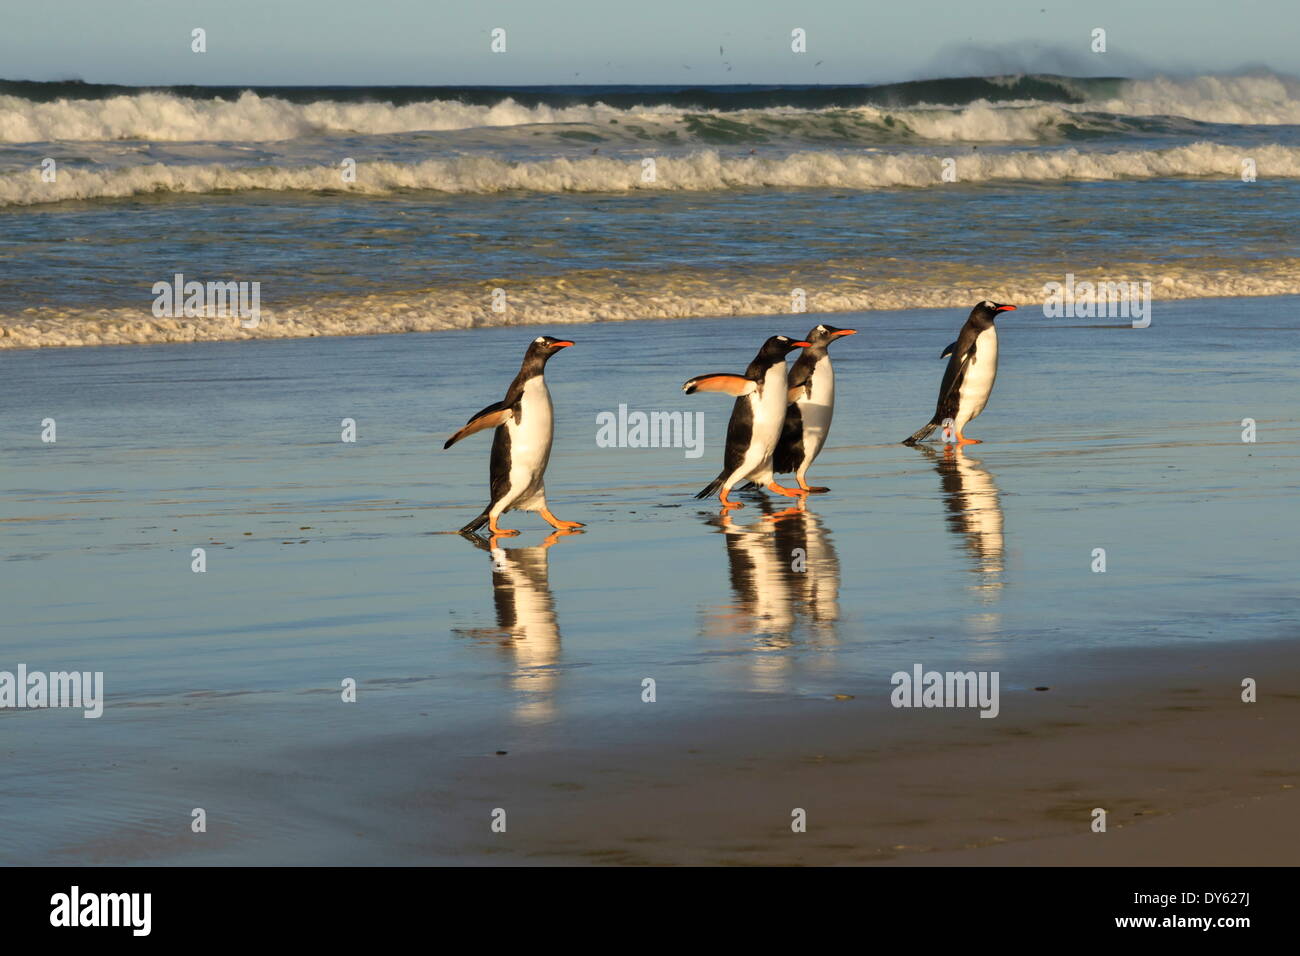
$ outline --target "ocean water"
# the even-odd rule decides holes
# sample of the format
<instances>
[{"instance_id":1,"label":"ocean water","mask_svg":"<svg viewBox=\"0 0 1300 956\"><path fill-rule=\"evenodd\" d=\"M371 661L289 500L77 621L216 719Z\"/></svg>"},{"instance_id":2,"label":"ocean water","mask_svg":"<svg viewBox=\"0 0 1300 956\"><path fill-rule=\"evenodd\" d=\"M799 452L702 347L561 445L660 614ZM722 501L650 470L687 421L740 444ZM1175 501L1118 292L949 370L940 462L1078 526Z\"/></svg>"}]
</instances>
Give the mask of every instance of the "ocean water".
<instances>
[{"instance_id":1,"label":"ocean water","mask_svg":"<svg viewBox=\"0 0 1300 956\"><path fill-rule=\"evenodd\" d=\"M812 312L955 307L989 296L1006 301L1040 301L1045 281L1149 281L1157 299L1300 293L1300 82L1285 76L1262 74L1134 80L1023 76L921 81L872 87L204 88L143 89L70 83L0 82L0 347L233 339L789 312L797 289ZM180 273L189 280L259 282L265 321L251 331L230 317L153 317L154 285Z\"/></svg>"}]
</instances>

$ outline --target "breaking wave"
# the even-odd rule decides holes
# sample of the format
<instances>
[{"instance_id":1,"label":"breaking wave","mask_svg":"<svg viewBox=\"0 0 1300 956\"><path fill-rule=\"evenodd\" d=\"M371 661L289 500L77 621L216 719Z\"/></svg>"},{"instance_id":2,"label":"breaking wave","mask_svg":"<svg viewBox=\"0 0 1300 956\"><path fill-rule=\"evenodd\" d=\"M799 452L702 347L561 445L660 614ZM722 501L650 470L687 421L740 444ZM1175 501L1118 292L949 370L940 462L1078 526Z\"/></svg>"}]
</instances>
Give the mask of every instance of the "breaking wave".
<instances>
[{"instance_id":1,"label":"breaking wave","mask_svg":"<svg viewBox=\"0 0 1300 956\"><path fill-rule=\"evenodd\" d=\"M642 138L679 137L685 141L752 141L836 137L864 142L906 139L983 142L1055 140L1129 130L1158 131L1163 124L1300 125L1300 81L1278 74L1129 80L1033 76L979 77L870 86L793 87L373 88L145 88L0 81L0 143L141 140L157 142L269 142L332 134L383 135L435 131L574 125L600 140L615 126L631 124Z\"/></svg>"},{"instance_id":2,"label":"breaking wave","mask_svg":"<svg viewBox=\"0 0 1300 956\"><path fill-rule=\"evenodd\" d=\"M256 329L245 329L235 318L152 318L148 301L134 309L49 307L0 316L0 349L384 334L512 325L559 325L599 321L783 314L790 313L789 270L779 269L736 271L705 269L648 272L588 271L555 277L522 278L510 283L510 310L499 314L490 308L492 282L445 285L434 290L336 296L286 305L267 304ZM892 268L850 279L846 263L835 264L809 283L808 311L818 313L854 312L919 308L957 308L986 297L1028 305L1044 302L1044 279L1060 279L1053 268L1032 266L978 268L933 262L923 265L923 278ZM1080 279L1151 281L1153 300L1300 294L1300 259L1282 258L1265 262L1197 261L1178 263L1109 262L1097 275L1081 274Z\"/></svg>"},{"instance_id":3,"label":"breaking wave","mask_svg":"<svg viewBox=\"0 0 1300 956\"><path fill-rule=\"evenodd\" d=\"M837 188L861 190L941 185L946 157L939 155L806 151L778 158L723 155L710 149L682 156L657 158L653 183L644 181L642 162L594 156L514 162L491 156L464 156L409 164L378 162L357 164L355 182L343 183L339 167L319 165L290 168L212 164L161 164L86 170L64 167L53 184L42 181L39 169L0 174L0 207L56 202L130 197L146 194L200 194L255 191L346 192L371 195L417 190L462 194L489 194L511 191L558 192L698 191L767 188ZM960 183L1009 181L1055 182L1204 177L1239 178L1244 157L1253 159L1261 178L1300 178L1300 147L1272 145L1246 150L1210 142L1164 149L1103 152L1072 149L958 154L953 168Z\"/></svg>"}]
</instances>

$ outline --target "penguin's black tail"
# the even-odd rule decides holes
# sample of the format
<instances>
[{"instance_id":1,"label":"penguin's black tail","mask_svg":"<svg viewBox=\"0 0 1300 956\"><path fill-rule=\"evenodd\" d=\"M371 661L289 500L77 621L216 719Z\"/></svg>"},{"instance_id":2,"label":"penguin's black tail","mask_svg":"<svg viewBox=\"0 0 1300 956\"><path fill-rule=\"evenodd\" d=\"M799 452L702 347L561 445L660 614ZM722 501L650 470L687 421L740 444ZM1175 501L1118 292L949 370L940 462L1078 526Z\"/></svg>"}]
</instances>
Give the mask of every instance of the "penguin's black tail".
<instances>
[{"instance_id":1,"label":"penguin's black tail","mask_svg":"<svg viewBox=\"0 0 1300 956\"><path fill-rule=\"evenodd\" d=\"M723 484L724 476L720 475L711 482L703 489L694 496L698 499L704 499L716 494Z\"/></svg>"},{"instance_id":2,"label":"penguin's black tail","mask_svg":"<svg viewBox=\"0 0 1300 956\"><path fill-rule=\"evenodd\" d=\"M910 436L902 441L903 445L913 446L926 439L939 425L941 421L933 419Z\"/></svg>"},{"instance_id":3,"label":"penguin's black tail","mask_svg":"<svg viewBox=\"0 0 1300 956\"><path fill-rule=\"evenodd\" d=\"M489 522L489 511L485 509L481 514L460 529L460 534L473 534Z\"/></svg>"}]
</instances>

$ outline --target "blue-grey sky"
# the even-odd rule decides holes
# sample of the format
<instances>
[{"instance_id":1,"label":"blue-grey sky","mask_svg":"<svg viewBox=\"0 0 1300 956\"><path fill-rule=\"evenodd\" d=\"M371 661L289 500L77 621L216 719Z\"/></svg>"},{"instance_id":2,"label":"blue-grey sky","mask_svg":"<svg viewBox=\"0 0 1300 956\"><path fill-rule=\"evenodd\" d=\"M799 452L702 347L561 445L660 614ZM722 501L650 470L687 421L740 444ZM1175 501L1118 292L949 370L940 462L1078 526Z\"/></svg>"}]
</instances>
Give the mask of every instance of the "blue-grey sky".
<instances>
[{"instance_id":1,"label":"blue-grey sky","mask_svg":"<svg viewBox=\"0 0 1300 956\"><path fill-rule=\"evenodd\" d=\"M40 4L7 0L0 7L0 78L82 80L134 84L279 84L850 83L1020 71L1118 75L1217 72L1262 68L1300 75L1300 0L971 0L802 0L406 0L49 0ZM195 26L207 30L208 53L191 53L189 35ZM489 35L494 26L506 29L507 53L489 52ZM790 34L796 26L807 31L808 53L792 54ZM1106 29L1108 52L1091 52L1091 30Z\"/></svg>"}]
</instances>

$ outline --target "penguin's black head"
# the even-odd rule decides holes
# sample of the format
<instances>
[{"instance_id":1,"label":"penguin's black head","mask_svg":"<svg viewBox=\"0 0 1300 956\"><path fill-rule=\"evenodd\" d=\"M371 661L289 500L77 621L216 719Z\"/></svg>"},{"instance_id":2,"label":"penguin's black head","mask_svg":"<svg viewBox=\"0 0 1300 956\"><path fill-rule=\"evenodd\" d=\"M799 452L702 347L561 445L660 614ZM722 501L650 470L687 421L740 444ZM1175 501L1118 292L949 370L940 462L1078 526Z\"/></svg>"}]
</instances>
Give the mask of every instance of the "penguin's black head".
<instances>
[{"instance_id":1,"label":"penguin's black head","mask_svg":"<svg viewBox=\"0 0 1300 956\"><path fill-rule=\"evenodd\" d=\"M820 324L809 332L806 338L814 347L825 347L839 337L856 334L857 330L853 329L843 329L825 324Z\"/></svg>"},{"instance_id":2,"label":"penguin's black head","mask_svg":"<svg viewBox=\"0 0 1300 956\"><path fill-rule=\"evenodd\" d=\"M974 307L969 318L979 324L986 327L992 324L999 313L1016 310L1016 305L1001 304L985 299Z\"/></svg>"},{"instance_id":3,"label":"penguin's black head","mask_svg":"<svg viewBox=\"0 0 1300 956\"><path fill-rule=\"evenodd\" d=\"M782 335L775 335L766 340L759 352L757 358L771 362L781 360L796 348L809 347L811 343L804 340L798 340Z\"/></svg>"},{"instance_id":4,"label":"penguin's black head","mask_svg":"<svg viewBox=\"0 0 1300 956\"><path fill-rule=\"evenodd\" d=\"M543 361L563 349L574 345L574 341L558 339L548 336L539 336L529 345L528 356L541 358Z\"/></svg>"}]
</instances>

